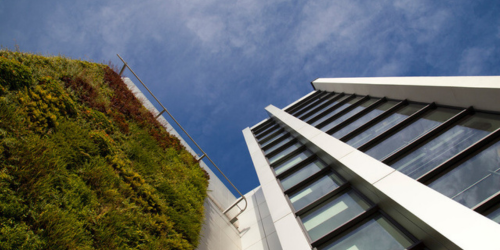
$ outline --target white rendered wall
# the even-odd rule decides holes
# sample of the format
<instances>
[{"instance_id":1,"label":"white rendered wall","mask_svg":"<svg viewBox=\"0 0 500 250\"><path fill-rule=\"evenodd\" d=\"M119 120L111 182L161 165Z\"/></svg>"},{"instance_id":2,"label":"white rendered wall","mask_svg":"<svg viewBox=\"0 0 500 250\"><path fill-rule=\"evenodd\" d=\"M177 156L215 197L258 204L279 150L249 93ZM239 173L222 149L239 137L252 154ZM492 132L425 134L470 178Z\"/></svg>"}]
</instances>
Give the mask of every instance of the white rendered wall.
<instances>
[{"instance_id":1,"label":"white rendered wall","mask_svg":"<svg viewBox=\"0 0 500 250\"><path fill-rule=\"evenodd\" d=\"M198 250L241 250L241 239L238 231L229 221L229 219L221 213L237 199L224 184L202 160L199 165L210 174L210 179L208 189L208 198L204 201L205 215L205 220L202 228L200 242ZM149 111L156 115L160 113L136 85L128 78L122 78L127 86ZM185 148L194 156L198 158L197 154L189 145L167 121L162 115L157 119L166 129L169 133L177 137Z\"/></svg>"},{"instance_id":2,"label":"white rendered wall","mask_svg":"<svg viewBox=\"0 0 500 250\"><path fill-rule=\"evenodd\" d=\"M268 162L253 135L249 127L242 131L248 148L261 185L262 192L270 212L270 217L271 221L265 222L274 224L276 232L276 234L283 249L288 250L304 250L311 249L305 235L297 221L295 215L289 205L274 175Z\"/></svg>"},{"instance_id":3,"label":"white rendered wall","mask_svg":"<svg viewBox=\"0 0 500 250\"><path fill-rule=\"evenodd\" d=\"M248 208L239 216L240 226L239 228L241 237L242 247L243 250L282 250L270 213L268 206L262 191L262 188L259 186L245 195L248 202Z\"/></svg>"},{"instance_id":4,"label":"white rendered wall","mask_svg":"<svg viewBox=\"0 0 500 250\"><path fill-rule=\"evenodd\" d=\"M266 109L272 118L284 127L288 131L324 159L331 159L330 163L334 163L338 172L346 178L355 188L359 189L387 213L415 236L420 239L431 249L500 249L500 225L411 178L331 136L270 104Z\"/></svg>"}]
</instances>

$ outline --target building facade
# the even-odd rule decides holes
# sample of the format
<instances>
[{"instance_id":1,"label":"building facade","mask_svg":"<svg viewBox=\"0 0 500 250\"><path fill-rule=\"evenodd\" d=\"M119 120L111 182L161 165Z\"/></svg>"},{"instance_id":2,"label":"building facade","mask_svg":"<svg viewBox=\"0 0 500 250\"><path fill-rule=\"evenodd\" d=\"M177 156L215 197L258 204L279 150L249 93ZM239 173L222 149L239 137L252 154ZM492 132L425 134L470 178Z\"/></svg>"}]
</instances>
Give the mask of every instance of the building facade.
<instances>
[{"instance_id":1,"label":"building facade","mask_svg":"<svg viewBox=\"0 0 500 250\"><path fill-rule=\"evenodd\" d=\"M261 186L262 193L281 249L345 249L352 250L375 249L500 249L500 146L500 77L414 77L317 79L311 83L315 90L282 110L271 105L265 108L270 118L243 131Z\"/></svg>"}]
</instances>

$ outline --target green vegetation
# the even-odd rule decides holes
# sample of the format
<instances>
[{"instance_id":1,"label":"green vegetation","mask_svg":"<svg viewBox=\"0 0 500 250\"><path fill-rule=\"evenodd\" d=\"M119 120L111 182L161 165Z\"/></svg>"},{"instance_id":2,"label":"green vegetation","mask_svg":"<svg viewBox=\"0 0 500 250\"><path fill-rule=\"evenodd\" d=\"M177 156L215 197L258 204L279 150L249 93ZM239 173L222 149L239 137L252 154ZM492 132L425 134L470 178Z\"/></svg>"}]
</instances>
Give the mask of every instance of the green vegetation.
<instances>
[{"instance_id":1,"label":"green vegetation","mask_svg":"<svg viewBox=\"0 0 500 250\"><path fill-rule=\"evenodd\" d=\"M46 57L30 54L0 50L0 249L193 249L197 246L203 217L203 205L209 178L195 160L181 145L178 139L170 135L140 103L126 87L117 73L105 65L58 57Z\"/></svg>"}]
</instances>

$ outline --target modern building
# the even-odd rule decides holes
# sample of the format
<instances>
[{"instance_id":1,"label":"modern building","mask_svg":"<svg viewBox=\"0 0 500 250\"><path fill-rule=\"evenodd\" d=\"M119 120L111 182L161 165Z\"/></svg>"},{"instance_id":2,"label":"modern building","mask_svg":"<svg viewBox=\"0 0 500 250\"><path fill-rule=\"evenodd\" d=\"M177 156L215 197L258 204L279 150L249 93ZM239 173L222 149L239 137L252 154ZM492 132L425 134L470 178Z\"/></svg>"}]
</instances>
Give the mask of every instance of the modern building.
<instances>
[{"instance_id":1,"label":"modern building","mask_svg":"<svg viewBox=\"0 0 500 250\"><path fill-rule=\"evenodd\" d=\"M314 91L283 109L270 105L266 108L269 118L243 132L256 170L275 231L282 249L342 249L347 250L380 249L500 249L500 80L500 76L482 77L418 77L318 79L312 82Z\"/></svg>"},{"instance_id":2,"label":"modern building","mask_svg":"<svg viewBox=\"0 0 500 250\"><path fill-rule=\"evenodd\" d=\"M370 250L378 249L500 249L500 85L500 77L415 77L318 79L312 82L313 91L283 109L270 105L265 110L270 118L242 131L261 185L245 195L247 206L227 188L202 161L201 165L211 174L209 197L205 203L205 220L199 250L298 250L318 249ZM129 79L127 83L173 134L177 133L161 116ZM238 205L228 212L227 208L239 201ZM236 217L241 207L245 210Z\"/></svg>"}]
</instances>

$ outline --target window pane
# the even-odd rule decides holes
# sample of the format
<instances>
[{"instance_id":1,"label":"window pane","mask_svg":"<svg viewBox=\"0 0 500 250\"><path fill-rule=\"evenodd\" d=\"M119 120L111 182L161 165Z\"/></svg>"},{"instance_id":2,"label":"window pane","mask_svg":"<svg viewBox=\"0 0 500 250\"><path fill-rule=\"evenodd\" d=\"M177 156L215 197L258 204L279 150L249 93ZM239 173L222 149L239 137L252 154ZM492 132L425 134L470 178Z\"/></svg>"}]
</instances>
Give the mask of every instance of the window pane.
<instances>
[{"instance_id":1,"label":"window pane","mask_svg":"<svg viewBox=\"0 0 500 250\"><path fill-rule=\"evenodd\" d=\"M388 117L377 123L360 134L349 140L347 144L357 148L375 137L380 134L384 132L398 123L405 119L409 116L421 109L424 105L415 104L411 104L404 107Z\"/></svg>"},{"instance_id":2,"label":"window pane","mask_svg":"<svg viewBox=\"0 0 500 250\"><path fill-rule=\"evenodd\" d=\"M290 200L295 209L299 210L324 195L331 191L339 186L343 182L333 173L331 173L323 177L290 196Z\"/></svg>"},{"instance_id":3,"label":"window pane","mask_svg":"<svg viewBox=\"0 0 500 250\"><path fill-rule=\"evenodd\" d=\"M472 208L500 190L500 142L498 142L466 161L430 184L429 186L439 192L470 208Z\"/></svg>"},{"instance_id":4,"label":"window pane","mask_svg":"<svg viewBox=\"0 0 500 250\"><path fill-rule=\"evenodd\" d=\"M364 97L358 97L351 99L351 100L337 108L321 118L311 124L313 126L315 126L319 124L329 118L338 113L342 111L356 102L362 99Z\"/></svg>"},{"instance_id":5,"label":"window pane","mask_svg":"<svg viewBox=\"0 0 500 250\"><path fill-rule=\"evenodd\" d=\"M271 164L282 158L288 154L301 146L303 144L297 143L294 144L287 148L270 158L269 159L270 164Z\"/></svg>"},{"instance_id":6,"label":"window pane","mask_svg":"<svg viewBox=\"0 0 500 250\"><path fill-rule=\"evenodd\" d=\"M304 226L313 242L319 238L365 211L371 206L353 191L352 190L339 196L334 197L328 200L322 205L307 213L301 217Z\"/></svg>"},{"instance_id":7,"label":"window pane","mask_svg":"<svg viewBox=\"0 0 500 250\"><path fill-rule=\"evenodd\" d=\"M307 158L312 155L312 152L308 151L310 150L306 150L292 157L288 160L282 163L275 167L274 168L276 175L278 175L282 173L301 162Z\"/></svg>"},{"instance_id":8,"label":"window pane","mask_svg":"<svg viewBox=\"0 0 500 250\"><path fill-rule=\"evenodd\" d=\"M316 173L325 168L326 166L322 161L318 160L317 160L313 162L301 168L301 169L281 180L282 185L285 190L295 185ZM275 167L275 171L277 171L276 169Z\"/></svg>"},{"instance_id":9,"label":"window pane","mask_svg":"<svg viewBox=\"0 0 500 250\"><path fill-rule=\"evenodd\" d=\"M355 121L336 132L335 132L332 136L339 139L358 128L367 122L371 120L377 116L381 114L398 103L399 102L391 101L387 101L389 102L384 103L378 107L371 111L366 114ZM326 130L321 129L325 132Z\"/></svg>"},{"instance_id":10,"label":"window pane","mask_svg":"<svg viewBox=\"0 0 500 250\"><path fill-rule=\"evenodd\" d=\"M443 108L439 108L430 112L425 115L391 136L365 152L367 154L379 160L383 159L387 156L408 145L415 139L441 124L459 112L459 110Z\"/></svg>"},{"instance_id":11,"label":"window pane","mask_svg":"<svg viewBox=\"0 0 500 250\"><path fill-rule=\"evenodd\" d=\"M328 97L327 99L328 94L322 94L317 97L316 97L314 101L313 101L301 108L296 111L291 113L291 114L295 116L295 114L305 109L310 109L314 107L320 105L318 104L314 105L317 100L321 100L324 99L325 101L329 99Z\"/></svg>"},{"instance_id":12,"label":"window pane","mask_svg":"<svg viewBox=\"0 0 500 250\"><path fill-rule=\"evenodd\" d=\"M271 152L282 146L287 143L293 140L294 138L290 136L291 137L288 137L284 139L276 144L265 150L264 151L264 152L266 155Z\"/></svg>"},{"instance_id":13,"label":"window pane","mask_svg":"<svg viewBox=\"0 0 500 250\"><path fill-rule=\"evenodd\" d=\"M279 129L281 127L277 125L273 125L269 127L259 133L254 136L259 137L262 135L266 133L266 131L269 131L269 133L273 133L270 131L275 131Z\"/></svg>"},{"instance_id":14,"label":"window pane","mask_svg":"<svg viewBox=\"0 0 500 250\"><path fill-rule=\"evenodd\" d=\"M335 101L327 105L319 110L312 113L313 112L309 112L313 115L307 115L307 118L306 119L302 118L306 116L306 115L302 116L300 119L307 121L306 122L310 120L317 115L328 109L332 107L338 103L349 97L349 95L346 95Z\"/></svg>"},{"instance_id":15,"label":"window pane","mask_svg":"<svg viewBox=\"0 0 500 250\"><path fill-rule=\"evenodd\" d=\"M433 139L427 142L395 163L390 166L415 179L420 177L429 171L438 166L447 160L476 142L500 126L500 119L496 116L479 113L462 121L447 131Z\"/></svg>"},{"instance_id":16,"label":"window pane","mask_svg":"<svg viewBox=\"0 0 500 250\"><path fill-rule=\"evenodd\" d=\"M489 218L494 221L498 223L500 223L500 207L498 208L486 216Z\"/></svg>"},{"instance_id":17,"label":"window pane","mask_svg":"<svg viewBox=\"0 0 500 250\"><path fill-rule=\"evenodd\" d=\"M325 247L320 247L321 250L387 250L389 249L394 250L405 249L409 247L413 244L412 241L386 219L383 216L379 215L378 216L370 220L358 228L332 243L327 243Z\"/></svg>"},{"instance_id":18,"label":"window pane","mask_svg":"<svg viewBox=\"0 0 500 250\"><path fill-rule=\"evenodd\" d=\"M328 124L321 128L321 130L325 132L343 122L364 109L379 100L375 99L371 98L373 99L368 100L355 108L336 119L332 121Z\"/></svg>"},{"instance_id":19,"label":"window pane","mask_svg":"<svg viewBox=\"0 0 500 250\"><path fill-rule=\"evenodd\" d=\"M263 139L258 140L261 145L261 147L263 147L273 141L285 134L288 132L284 131L283 131L276 135L275 136L274 133L272 133L262 138Z\"/></svg>"}]
</instances>

